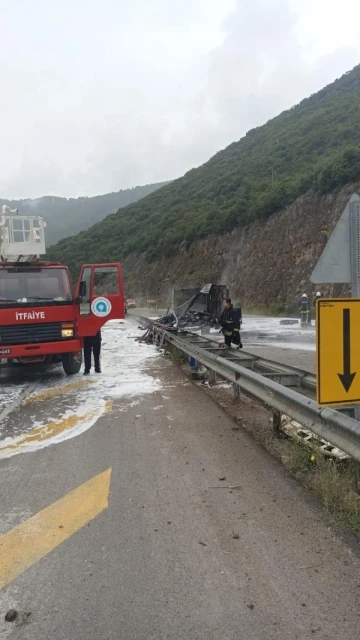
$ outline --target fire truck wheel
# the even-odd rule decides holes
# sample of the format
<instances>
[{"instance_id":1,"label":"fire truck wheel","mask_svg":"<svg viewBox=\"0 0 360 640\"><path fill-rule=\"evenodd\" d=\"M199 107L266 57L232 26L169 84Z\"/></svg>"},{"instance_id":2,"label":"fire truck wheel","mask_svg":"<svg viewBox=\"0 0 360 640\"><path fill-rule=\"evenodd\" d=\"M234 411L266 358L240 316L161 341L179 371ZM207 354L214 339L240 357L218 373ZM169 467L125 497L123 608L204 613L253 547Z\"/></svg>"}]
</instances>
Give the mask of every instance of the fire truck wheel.
<instances>
[{"instance_id":1,"label":"fire truck wheel","mask_svg":"<svg viewBox=\"0 0 360 640\"><path fill-rule=\"evenodd\" d=\"M64 354L62 362L64 371L67 375L73 375L79 373L81 367L82 361L82 351L74 352Z\"/></svg>"}]
</instances>

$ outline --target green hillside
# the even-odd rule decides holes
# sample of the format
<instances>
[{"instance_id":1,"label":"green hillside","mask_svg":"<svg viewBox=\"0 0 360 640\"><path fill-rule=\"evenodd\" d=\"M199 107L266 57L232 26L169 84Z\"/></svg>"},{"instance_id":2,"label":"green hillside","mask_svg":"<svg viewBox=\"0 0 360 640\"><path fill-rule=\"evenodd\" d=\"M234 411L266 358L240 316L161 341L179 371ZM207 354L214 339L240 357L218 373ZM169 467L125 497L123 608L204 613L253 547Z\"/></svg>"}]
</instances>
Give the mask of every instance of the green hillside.
<instances>
[{"instance_id":1,"label":"green hillside","mask_svg":"<svg viewBox=\"0 0 360 640\"><path fill-rule=\"evenodd\" d=\"M9 200L0 198L0 207L5 204L12 209L18 208L21 215L38 215L45 218L47 225L47 243L52 244L58 242L61 238L78 233L101 221L110 213L116 211L120 208L131 204L155 191L166 183L159 183L142 186L137 186L133 188L91 197L67 198L52 196L46 196L36 199Z\"/></svg>"},{"instance_id":2,"label":"green hillside","mask_svg":"<svg viewBox=\"0 0 360 640\"><path fill-rule=\"evenodd\" d=\"M50 250L51 257L65 262L74 268L84 261L121 260L132 252L145 253L149 260L162 256L172 256L181 245L187 245L212 233L221 234L246 225L256 219L268 217L311 189L326 193L360 178L360 65L327 87L262 126L248 132L246 136L218 153L205 164L136 203L122 209L86 231L69 239L63 240Z\"/></svg>"}]
</instances>

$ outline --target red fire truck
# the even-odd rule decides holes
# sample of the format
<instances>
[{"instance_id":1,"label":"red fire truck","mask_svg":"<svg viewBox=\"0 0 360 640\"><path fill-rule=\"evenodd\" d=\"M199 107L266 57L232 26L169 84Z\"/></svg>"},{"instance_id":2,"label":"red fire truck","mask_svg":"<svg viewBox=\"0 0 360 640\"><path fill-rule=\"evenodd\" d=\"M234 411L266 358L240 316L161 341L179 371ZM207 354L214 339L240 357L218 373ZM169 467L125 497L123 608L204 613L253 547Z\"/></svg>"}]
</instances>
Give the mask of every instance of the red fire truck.
<instances>
[{"instance_id":1,"label":"red fire truck","mask_svg":"<svg viewBox=\"0 0 360 640\"><path fill-rule=\"evenodd\" d=\"M124 299L121 267L119 263L87 264L82 266L76 288L73 284L69 270L65 265L39 260L45 253L45 223L41 217L10 215L15 213L4 207L0 216L0 359L5 359L10 365L43 364L61 363L67 375L78 373L81 367L83 339L96 334L108 320L124 318Z\"/></svg>"}]
</instances>

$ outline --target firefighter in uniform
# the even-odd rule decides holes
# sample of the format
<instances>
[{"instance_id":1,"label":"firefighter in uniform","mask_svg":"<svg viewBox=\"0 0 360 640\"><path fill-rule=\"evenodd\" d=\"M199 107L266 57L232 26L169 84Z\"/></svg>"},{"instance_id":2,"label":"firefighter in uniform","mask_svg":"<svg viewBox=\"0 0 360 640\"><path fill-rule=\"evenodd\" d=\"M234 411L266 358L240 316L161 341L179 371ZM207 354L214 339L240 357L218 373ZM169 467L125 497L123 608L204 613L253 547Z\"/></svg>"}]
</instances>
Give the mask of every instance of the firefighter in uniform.
<instances>
[{"instance_id":1,"label":"firefighter in uniform","mask_svg":"<svg viewBox=\"0 0 360 640\"><path fill-rule=\"evenodd\" d=\"M224 309L221 315L219 322L222 328L221 330L224 336L224 341L226 346L231 347L232 342L240 348L243 346L241 342L240 332L241 320L241 309L234 309L230 298L224 299Z\"/></svg>"},{"instance_id":2,"label":"firefighter in uniform","mask_svg":"<svg viewBox=\"0 0 360 640\"><path fill-rule=\"evenodd\" d=\"M88 336L84 338L84 356L85 366L84 375L90 374L91 366L92 352L94 356L94 365L96 373L101 373L100 361L101 343L102 339L100 329L95 336Z\"/></svg>"},{"instance_id":3,"label":"firefighter in uniform","mask_svg":"<svg viewBox=\"0 0 360 640\"><path fill-rule=\"evenodd\" d=\"M317 301L323 297L320 291L316 292L313 302L314 309L315 307L316 309L316 305Z\"/></svg>"},{"instance_id":4,"label":"firefighter in uniform","mask_svg":"<svg viewBox=\"0 0 360 640\"><path fill-rule=\"evenodd\" d=\"M242 314L240 306L239 308L235 308L233 309L234 315L234 325L232 342L236 345L237 345L239 349L243 346L241 341L241 337L240 330L242 323Z\"/></svg>"},{"instance_id":5,"label":"firefighter in uniform","mask_svg":"<svg viewBox=\"0 0 360 640\"><path fill-rule=\"evenodd\" d=\"M310 322L310 305L309 301L308 296L304 293L301 298L299 305L299 309L301 318L301 326L307 326Z\"/></svg>"}]
</instances>

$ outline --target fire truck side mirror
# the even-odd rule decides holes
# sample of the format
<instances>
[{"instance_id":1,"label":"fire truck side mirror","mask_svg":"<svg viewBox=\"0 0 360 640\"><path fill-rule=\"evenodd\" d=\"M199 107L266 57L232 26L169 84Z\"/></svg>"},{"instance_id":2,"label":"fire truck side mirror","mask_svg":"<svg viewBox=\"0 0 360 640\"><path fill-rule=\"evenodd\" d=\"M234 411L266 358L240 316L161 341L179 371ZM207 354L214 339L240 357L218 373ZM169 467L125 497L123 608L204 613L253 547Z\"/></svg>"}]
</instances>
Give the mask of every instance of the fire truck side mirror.
<instances>
[{"instance_id":1,"label":"fire truck side mirror","mask_svg":"<svg viewBox=\"0 0 360 640\"><path fill-rule=\"evenodd\" d=\"M80 298L85 298L87 290L86 283L86 281L82 280L80 283L79 292Z\"/></svg>"}]
</instances>

